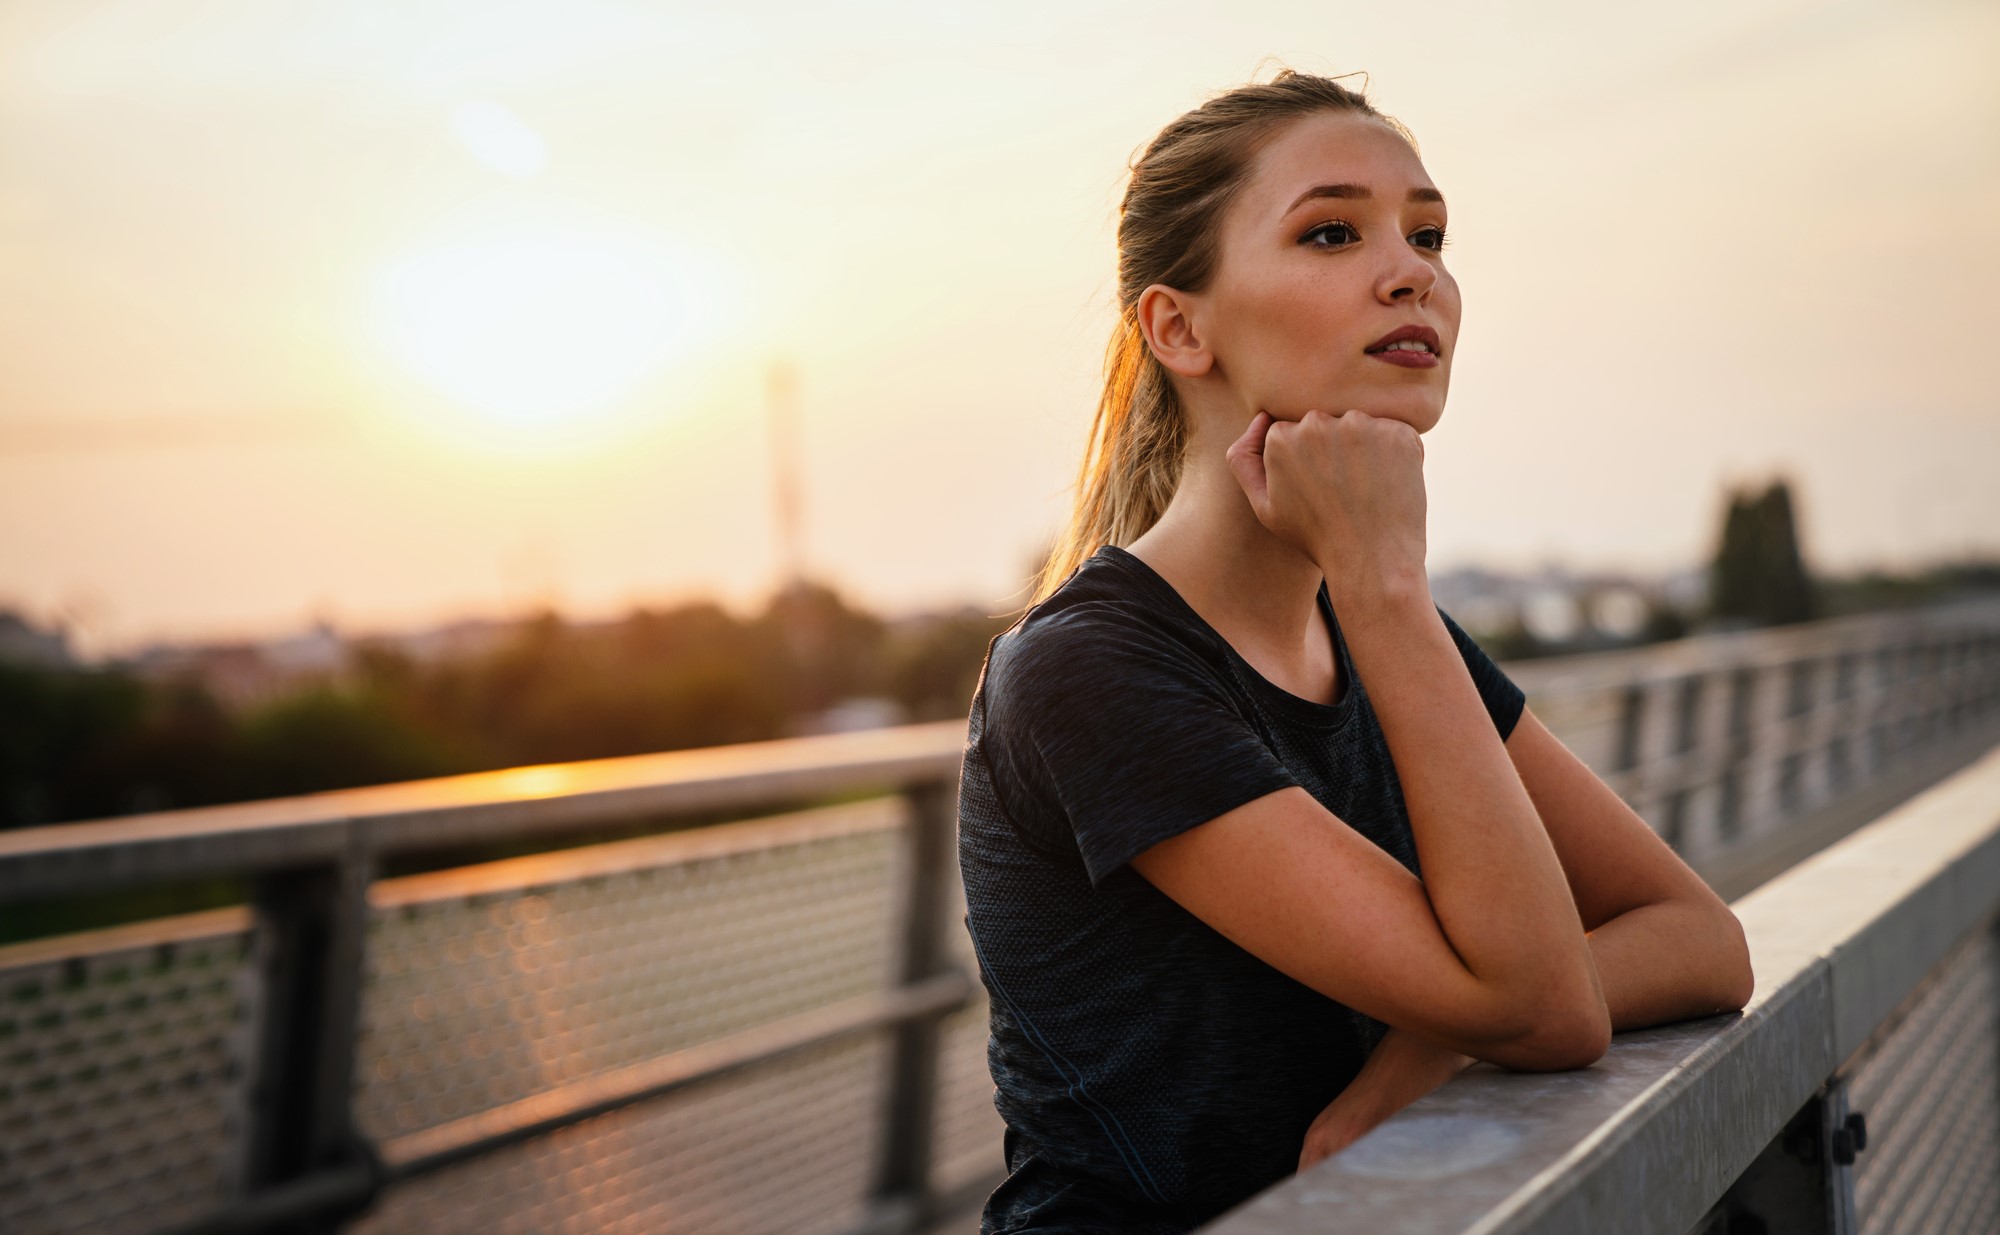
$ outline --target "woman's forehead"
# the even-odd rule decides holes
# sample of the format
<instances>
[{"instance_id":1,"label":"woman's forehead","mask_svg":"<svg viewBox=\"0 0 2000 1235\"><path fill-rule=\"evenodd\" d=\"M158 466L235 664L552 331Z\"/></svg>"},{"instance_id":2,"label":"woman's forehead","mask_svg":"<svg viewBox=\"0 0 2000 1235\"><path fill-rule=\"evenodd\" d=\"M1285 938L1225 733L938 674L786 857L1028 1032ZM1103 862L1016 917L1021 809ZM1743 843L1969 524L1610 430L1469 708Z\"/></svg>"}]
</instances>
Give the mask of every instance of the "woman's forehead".
<instances>
[{"instance_id":1,"label":"woman's forehead","mask_svg":"<svg viewBox=\"0 0 2000 1235\"><path fill-rule=\"evenodd\" d=\"M1361 115L1322 113L1291 122L1260 151L1243 196L1263 222L1274 223L1302 196L1332 185L1360 191L1317 195L1359 197L1398 202L1406 200L1413 190L1437 191L1416 153L1402 136L1380 119Z\"/></svg>"}]
</instances>

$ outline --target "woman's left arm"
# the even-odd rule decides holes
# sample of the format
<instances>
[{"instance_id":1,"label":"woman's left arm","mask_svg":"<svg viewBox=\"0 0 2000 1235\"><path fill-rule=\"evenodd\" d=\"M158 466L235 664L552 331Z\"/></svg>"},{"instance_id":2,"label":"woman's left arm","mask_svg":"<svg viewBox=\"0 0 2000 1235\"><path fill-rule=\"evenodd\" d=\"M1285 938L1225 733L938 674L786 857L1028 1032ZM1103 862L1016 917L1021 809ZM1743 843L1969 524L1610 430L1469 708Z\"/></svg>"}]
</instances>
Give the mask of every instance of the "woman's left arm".
<instances>
[{"instance_id":1,"label":"woman's left arm","mask_svg":"<svg viewBox=\"0 0 2000 1235\"><path fill-rule=\"evenodd\" d=\"M1651 827L1525 708L1505 743L1560 861L1592 948L1614 1030L1625 1030L1739 1009L1750 1000L1754 983L1747 942L1735 914Z\"/></svg>"},{"instance_id":2,"label":"woman's left arm","mask_svg":"<svg viewBox=\"0 0 2000 1235\"><path fill-rule=\"evenodd\" d=\"M1727 906L1630 807L1525 708L1505 745L1556 851L1584 924L1614 1032L1740 1009L1751 997L1754 979L1742 926ZM1344 1147L1395 1112L1443 1083L1473 1060L1392 1027L1357 1076L1311 1125L1304 1143L1299 1169Z\"/></svg>"}]
</instances>

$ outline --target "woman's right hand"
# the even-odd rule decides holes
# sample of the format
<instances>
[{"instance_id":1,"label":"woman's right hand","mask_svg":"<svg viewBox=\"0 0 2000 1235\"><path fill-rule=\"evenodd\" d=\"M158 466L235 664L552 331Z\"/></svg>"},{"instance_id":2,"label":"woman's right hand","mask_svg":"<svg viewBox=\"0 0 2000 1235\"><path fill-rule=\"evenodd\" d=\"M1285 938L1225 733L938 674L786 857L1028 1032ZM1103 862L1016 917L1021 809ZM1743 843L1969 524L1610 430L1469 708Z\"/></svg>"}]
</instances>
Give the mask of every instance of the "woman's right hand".
<instances>
[{"instance_id":1,"label":"woman's right hand","mask_svg":"<svg viewBox=\"0 0 2000 1235\"><path fill-rule=\"evenodd\" d=\"M1425 588L1427 498L1422 470L1424 451L1420 434L1405 422L1350 409L1334 416L1314 409L1297 422L1275 420L1261 411L1227 452L1229 464L1257 516L1267 528L1311 557L1321 568L1337 607L1342 595L1357 596Z\"/></svg>"},{"instance_id":2,"label":"woman's right hand","mask_svg":"<svg viewBox=\"0 0 2000 1235\"><path fill-rule=\"evenodd\" d=\"M1432 1091L1478 1060L1394 1027L1389 1027L1355 1077L1311 1123L1304 1139L1297 1169L1302 1171L1352 1144L1391 1116Z\"/></svg>"}]
</instances>

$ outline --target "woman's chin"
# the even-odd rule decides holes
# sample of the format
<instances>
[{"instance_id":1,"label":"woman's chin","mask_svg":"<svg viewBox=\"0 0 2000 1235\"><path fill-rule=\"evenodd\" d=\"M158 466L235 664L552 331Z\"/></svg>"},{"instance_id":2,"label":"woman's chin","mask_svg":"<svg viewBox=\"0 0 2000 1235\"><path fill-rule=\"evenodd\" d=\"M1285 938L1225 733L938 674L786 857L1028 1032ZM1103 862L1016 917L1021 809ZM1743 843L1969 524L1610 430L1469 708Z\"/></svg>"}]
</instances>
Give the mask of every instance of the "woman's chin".
<instances>
[{"instance_id":1,"label":"woman's chin","mask_svg":"<svg viewBox=\"0 0 2000 1235\"><path fill-rule=\"evenodd\" d=\"M1343 393L1316 401L1310 398L1264 405L1276 419L1296 421L1302 419L1308 409L1316 409L1335 415L1354 408L1376 417L1405 421L1420 433L1428 432L1442 417L1444 406L1444 391L1391 390L1362 392L1351 388Z\"/></svg>"},{"instance_id":2,"label":"woman's chin","mask_svg":"<svg viewBox=\"0 0 2000 1235\"><path fill-rule=\"evenodd\" d=\"M1421 383L1394 383L1385 388L1371 384L1373 388L1351 387L1340 396L1344 401L1333 404L1333 410L1358 409L1375 416L1400 420L1410 424L1420 432L1427 432L1441 418L1445 401L1445 389L1442 381Z\"/></svg>"},{"instance_id":3,"label":"woman's chin","mask_svg":"<svg viewBox=\"0 0 2000 1235\"><path fill-rule=\"evenodd\" d=\"M1382 411L1370 413L1405 421L1422 434L1436 426L1443 414L1445 401L1442 390L1421 392L1405 391L1400 398L1389 398L1382 401Z\"/></svg>"},{"instance_id":4,"label":"woman's chin","mask_svg":"<svg viewBox=\"0 0 2000 1235\"><path fill-rule=\"evenodd\" d=\"M1380 418L1400 420L1410 425L1420 434L1426 433L1436 426L1442 416L1444 406L1439 402L1421 402L1405 400L1384 401L1378 408L1362 404L1360 409Z\"/></svg>"}]
</instances>

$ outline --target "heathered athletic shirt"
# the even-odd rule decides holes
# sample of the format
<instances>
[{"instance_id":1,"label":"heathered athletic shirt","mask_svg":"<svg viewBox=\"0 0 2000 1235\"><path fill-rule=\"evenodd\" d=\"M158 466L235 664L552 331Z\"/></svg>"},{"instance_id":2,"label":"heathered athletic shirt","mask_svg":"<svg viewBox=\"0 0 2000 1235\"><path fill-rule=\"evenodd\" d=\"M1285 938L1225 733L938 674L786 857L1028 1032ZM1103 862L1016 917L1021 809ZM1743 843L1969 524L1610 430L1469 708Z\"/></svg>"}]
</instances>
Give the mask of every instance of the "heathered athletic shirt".
<instances>
[{"instance_id":1,"label":"heathered athletic shirt","mask_svg":"<svg viewBox=\"0 0 2000 1235\"><path fill-rule=\"evenodd\" d=\"M1207 926L1126 864L1150 846L1275 790L1298 784L1346 823L1420 874L1407 812L1387 745L1322 585L1319 595L1345 675L1342 697L1330 706L1290 694L1259 675L1153 570L1126 550L1106 546L990 645L972 707L961 785L958 842L971 933L991 1006L989 1053L1009 1175L985 1202L981 1235L1082 1232L1157 1235L1187 1232L1294 1172L1308 1125L1350 1081L1387 1027L1284 975ZM1438 610L1503 741L1523 711L1523 694L1444 611Z\"/></svg>"}]
</instances>

